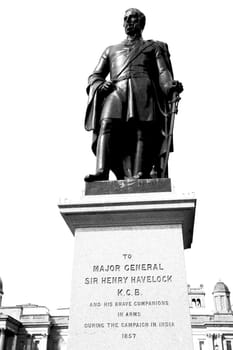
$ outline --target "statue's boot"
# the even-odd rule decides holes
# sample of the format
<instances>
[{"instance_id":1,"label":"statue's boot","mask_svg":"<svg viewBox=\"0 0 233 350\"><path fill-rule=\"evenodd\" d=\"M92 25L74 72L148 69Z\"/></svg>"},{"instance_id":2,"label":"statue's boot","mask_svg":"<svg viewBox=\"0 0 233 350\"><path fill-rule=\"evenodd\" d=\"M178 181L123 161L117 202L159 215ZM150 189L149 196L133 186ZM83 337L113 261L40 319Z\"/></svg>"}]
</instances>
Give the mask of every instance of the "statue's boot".
<instances>
[{"instance_id":1,"label":"statue's boot","mask_svg":"<svg viewBox=\"0 0 233 350\"><path fill-rule=\"evenodd\" d=\"M105 133L107 134L100 134L98 139L96 156L97 158L96 170L96 174L91 174L86 176L84 179L87 182L101 181L108 180L109 174L109 153L110 153L109 149L110 137L110 133Z\"/></svg>"}]
</instances>

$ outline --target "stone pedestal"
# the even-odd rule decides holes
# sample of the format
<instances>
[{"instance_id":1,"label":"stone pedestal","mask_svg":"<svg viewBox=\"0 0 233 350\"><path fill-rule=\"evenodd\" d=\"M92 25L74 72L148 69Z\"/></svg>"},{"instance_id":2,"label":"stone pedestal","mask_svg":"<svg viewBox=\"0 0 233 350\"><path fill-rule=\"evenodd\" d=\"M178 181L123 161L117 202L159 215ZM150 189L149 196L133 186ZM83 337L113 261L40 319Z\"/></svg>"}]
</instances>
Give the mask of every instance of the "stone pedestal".
<instances>
[{"instance_id":1,"label":"stone pedestal","mask_svg":"<svg viewBox=\"0 0 233 350\"><path fill-rule=\"evenodd\" d=\"M185 350L193 350L183 249L191 247L196 202L194 198L187 196L176 196L170 192L164 193L156 193L146 193L85 196L80 202L60 204L60 211L75 237L75 245L71 302L68 350Z\"/></svg>"}]
</instances>

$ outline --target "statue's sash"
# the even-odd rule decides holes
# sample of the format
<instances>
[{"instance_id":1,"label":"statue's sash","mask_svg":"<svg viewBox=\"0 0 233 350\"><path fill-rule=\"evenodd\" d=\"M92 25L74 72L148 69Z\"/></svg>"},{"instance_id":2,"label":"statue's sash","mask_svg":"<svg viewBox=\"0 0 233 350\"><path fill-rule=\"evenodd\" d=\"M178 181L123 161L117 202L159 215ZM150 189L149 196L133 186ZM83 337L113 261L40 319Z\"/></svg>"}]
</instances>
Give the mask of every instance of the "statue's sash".
<instances>
[{"instance_id":1,"label":"statue's sash","mask_svg":"<svg viewBox=\"0 0 233 350\"><path fill-rule=\"evenodd\" d=\"M124 63L124 64L119 73L114 77L110 80L113 82L117 81L120 76L125 70L129 65L131 63L145 50L149 47L153 45L154 43L154 41L152 40L148 40L141 46L136 45L136 47L132 50L130 55L129 55Z\"/></svg>"}]
</instances>

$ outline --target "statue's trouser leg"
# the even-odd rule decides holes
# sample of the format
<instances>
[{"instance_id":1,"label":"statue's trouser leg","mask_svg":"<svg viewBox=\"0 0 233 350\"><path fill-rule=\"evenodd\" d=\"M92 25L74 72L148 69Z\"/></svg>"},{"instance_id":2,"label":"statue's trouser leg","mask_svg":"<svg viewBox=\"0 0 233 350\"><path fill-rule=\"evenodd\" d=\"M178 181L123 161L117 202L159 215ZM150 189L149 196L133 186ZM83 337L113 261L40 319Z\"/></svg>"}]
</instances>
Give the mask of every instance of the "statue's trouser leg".
<instances>
[{"instance_id":1,"label":"statue's trouser leg","mask_svg":"<svg viewBox=\"0 0 233 350\"><path fill-rule=\"evenodd\" d=\"M111 139L112 121L110 120L102 120L99 134L98 138L96 156L97 157L96 162L96 174L101 173L105 175L106 179L108 178L109 174L110 167L109 162L110 164L110 145Z\"/></svg>"},{"instance_id":2,"label":"statue's trouser leg","mask_svg":"<svg viewBox=\"0 0 233 350\"><path fill-rule=\"evenodd\" d=\"M137 131L137 137L136 150L134 160L134 167L133 176L136 177L143 177L143 157L145 144L144 139L144 134L142 128L138 128Z\"/></svg>"}]
</instances>

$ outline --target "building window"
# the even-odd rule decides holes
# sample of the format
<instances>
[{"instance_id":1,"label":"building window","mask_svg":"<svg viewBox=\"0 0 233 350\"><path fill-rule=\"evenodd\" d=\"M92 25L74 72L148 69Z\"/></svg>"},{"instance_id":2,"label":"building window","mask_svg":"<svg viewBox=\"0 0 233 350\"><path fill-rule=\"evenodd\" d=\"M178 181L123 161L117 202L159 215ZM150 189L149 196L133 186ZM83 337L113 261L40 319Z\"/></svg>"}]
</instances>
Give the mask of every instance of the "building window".
<instances>
[{"instance_id":1,"label":"building window","mask_svg":"<svg viewBox=\"0 0 233 350\"><path fill-rule=\"evenodd\" d=\"M192 301L192 307L197 307L197 308L201 307L201 301L198 297L197 299L193 298Z\"/></svg>"},{"instance_id":2,"label":"building window","mask_svg":"<svg viewBox=\"0 0 233 350\"><path fill-rule=\"evenodd\" d=\"M204 350L204 341L200 341L199 344L199 348L200 350Z\"/></svg>"},{"instance_id":3,"label":"building window","mask_svg":"<svg viewBox=\"0 0 233 350\"><path fill-rule=\"evenodd\" d=\"M232 350L231 341L226 341L226 350Z\"/></svg>"},{"instance_id":4,"label":"building window","mask_svg":"<svg viewBox=\"0 0 233 350\"><path fill-rule=\"evenodd\" d=\"M224 309L224 296L220 296L220 303L221 311L225 310Z\"/></svg>"}]
</instances>

